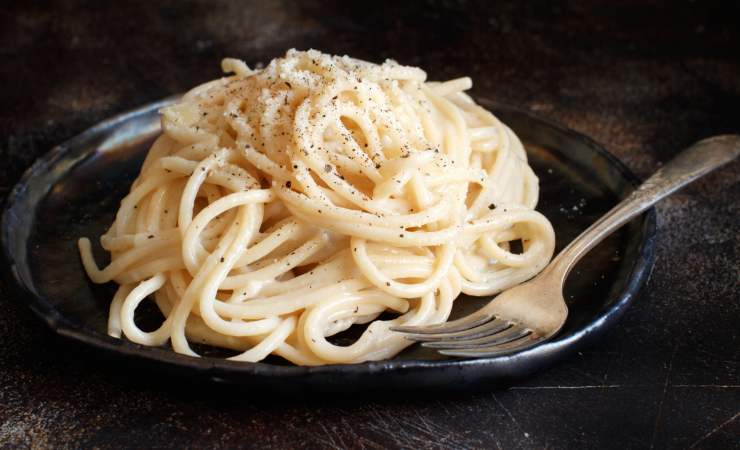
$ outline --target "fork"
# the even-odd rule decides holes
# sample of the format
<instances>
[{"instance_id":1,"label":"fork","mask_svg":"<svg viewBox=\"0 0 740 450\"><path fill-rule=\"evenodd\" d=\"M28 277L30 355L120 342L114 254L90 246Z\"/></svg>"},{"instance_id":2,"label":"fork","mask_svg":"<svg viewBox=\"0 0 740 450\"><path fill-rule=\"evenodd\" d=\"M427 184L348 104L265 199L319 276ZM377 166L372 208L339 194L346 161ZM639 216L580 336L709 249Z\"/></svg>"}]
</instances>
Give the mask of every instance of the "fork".
<instances>
[{"instance_id":1,"label":"fork","mask_svg":"<svg viewBox=\"0 0 740 450\"><path fill-rule=\"evenodd\" d=\"M740 153L740 135L721 135L702 140L681 152L678 156L662 167L627 197L588 228L555 257L546 268L531 280L502 292L484 307L474 313L459 319L440 324L424 326L402 326L390 327L393 331L406 333L406 337L447 355L473 358L499 356L528 349L555 336L566 321L568 310L562 292L565 281L572 268L587 252L620 227L665 197L711 171L735 159Z\"/></svg>"}]
</instances>

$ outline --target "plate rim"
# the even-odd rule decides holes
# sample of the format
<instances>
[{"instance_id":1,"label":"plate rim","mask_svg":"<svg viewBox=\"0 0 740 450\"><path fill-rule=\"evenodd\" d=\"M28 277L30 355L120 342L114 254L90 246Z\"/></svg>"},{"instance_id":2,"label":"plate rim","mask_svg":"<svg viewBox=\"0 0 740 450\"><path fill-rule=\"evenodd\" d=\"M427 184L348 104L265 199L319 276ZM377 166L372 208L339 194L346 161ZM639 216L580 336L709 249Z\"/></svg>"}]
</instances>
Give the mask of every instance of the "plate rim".
<instances>
[{"instance_id":1,"label":"plate rim","mask_svg":"<svg viewBox=\"0 0 740 450\"><path fill-rule=\"evenodd\" d=\"M278 365L261 362L244 362L208 357L192 357L176 353L169 349L145 346L99 333L92 333L63 316L46 297L32 290L18 273L10 239L10 216L25 191L29 181L38 173L46 171L78 143L131 118L174 103L181 95L174 95L118 114L100 122L58 145L39 157L25 171L6 197L0 230L0 236L6 268L4 272L11 288L16 287L18 300L25 297L25 304L56 334L114 355L146 362L165 364L174 368L209 374L210 381L236 383L233 378L219 376L225 374L242 376L241 380L248 381L255 376L286 377L300 377L306 375L329 375L366 374L405 372L416 370L495 366L497 362L534 358L554 361L581 348L590 337L599 334L612 326L634 300L641 287L645 284L653 268L657 229L655 207L640 215L642 238L625 284L618 297L607 309L566 338L555 339L521 352L503 356L475 359L391 359L349 364L331 364L316 366ZM477 97L477 101L488 109L504 110L525 116L583 143L602 157L634 188L640 179L620 160L592 138L555 121L518 107Z\"/></svg>"}]
</instances>

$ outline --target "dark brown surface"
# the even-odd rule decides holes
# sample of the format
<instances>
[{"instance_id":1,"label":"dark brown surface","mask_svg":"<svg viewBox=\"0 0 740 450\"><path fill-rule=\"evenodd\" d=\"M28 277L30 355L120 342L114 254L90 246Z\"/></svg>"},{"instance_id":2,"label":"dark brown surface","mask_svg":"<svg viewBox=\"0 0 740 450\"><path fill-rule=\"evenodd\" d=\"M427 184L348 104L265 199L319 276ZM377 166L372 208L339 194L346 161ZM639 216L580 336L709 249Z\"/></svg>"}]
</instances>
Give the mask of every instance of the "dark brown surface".
<instances>
[{"instance_id":1,"label":"dark brown surface","mask_svg":"<svg viewBox=\"0 0 740 450\"><path fill-rule=\"evenodd\" d=\"M740 132L740 35L737 9L708 2L603 2L591 4L531 2L519 6L468 2L389 3L383 6L342 6L344 2L251 4L239 2L105 3L65 2L49 6L6 3L0 9L0 154L0 189L3 196L35 157L107 116L185 89L215 76L222 56L239 56L251 63L268 60L290 47L312 47L378 61L387 56L424 67L434 80L468 73L476 81L474 90L500 101L531 109L594 137L644 177L693 140L720 132ZM391 393L364 398L262 399L157 378L153 383L49 333L4 283L0 289L0 446L106 447L187 446L298 448L302 447L551 448L731 448L740 445L739 256L740 164L734 164L666 200L659 208L658 258L652 277L642 295L617 328L591 350L503 391L440 396Z\"/></svg>"}]
</instances>

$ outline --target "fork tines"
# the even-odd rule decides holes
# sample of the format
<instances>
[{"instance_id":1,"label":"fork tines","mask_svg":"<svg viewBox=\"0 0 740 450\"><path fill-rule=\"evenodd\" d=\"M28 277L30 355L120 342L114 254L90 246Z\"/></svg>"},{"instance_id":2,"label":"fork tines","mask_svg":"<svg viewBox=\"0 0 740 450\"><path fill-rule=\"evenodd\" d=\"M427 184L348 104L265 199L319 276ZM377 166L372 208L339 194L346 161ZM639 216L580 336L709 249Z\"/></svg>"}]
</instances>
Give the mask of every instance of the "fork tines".
<instances>
[{"instance_id":1,"label":"fork tines","mask_svg":"<svg viewBox=\"0 0 740 450\"><path fill-rule=\"evenodd\" d=\"M444 355L475 357L488 356L495 356L521 350L532 346L541 340L538 335L531 330L513 321L497 318L491 314L476 314L442 324L419 327L413 326L390 327L392 331L406 333L406 338L416 341L421 342L423 346L436 349Z\"/></svg>"}]
</instances>

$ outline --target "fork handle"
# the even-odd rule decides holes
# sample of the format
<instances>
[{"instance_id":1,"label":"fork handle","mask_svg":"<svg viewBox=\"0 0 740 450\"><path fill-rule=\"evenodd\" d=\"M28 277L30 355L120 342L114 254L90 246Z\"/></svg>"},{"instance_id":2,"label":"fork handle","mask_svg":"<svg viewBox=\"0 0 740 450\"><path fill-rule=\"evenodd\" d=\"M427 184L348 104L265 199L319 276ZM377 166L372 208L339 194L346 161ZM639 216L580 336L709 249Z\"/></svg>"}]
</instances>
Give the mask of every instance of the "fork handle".
<instances>
[{"instance_id":1,"label":"fork handle","mask_svg":"<svg viewBox=\"0 0 740 450\"><path fill-rule=\"evenodd\" d=\"M552 261L548 268L565 279L572 268L586 253L614 231L670 194L717 168L732 161L740 155L740 135L721 135L704 139L692 145L662 167L621 202L593 224L574 240Z\"/></svg>"}]
</instances>

